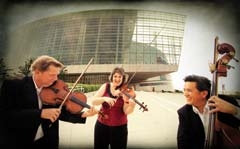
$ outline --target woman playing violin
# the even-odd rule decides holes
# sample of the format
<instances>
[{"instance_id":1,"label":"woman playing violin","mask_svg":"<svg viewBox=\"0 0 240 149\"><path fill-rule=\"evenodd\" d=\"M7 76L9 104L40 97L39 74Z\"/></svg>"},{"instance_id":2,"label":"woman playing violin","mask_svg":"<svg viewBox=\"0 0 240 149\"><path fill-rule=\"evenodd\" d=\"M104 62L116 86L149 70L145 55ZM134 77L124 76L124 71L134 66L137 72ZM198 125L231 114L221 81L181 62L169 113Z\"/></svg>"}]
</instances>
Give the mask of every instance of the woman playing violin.
<instances>
[{"instance_id":1,"label":"woman playing violin","mask_svg":"<svg viewBox=\"0 0 240 149\"><path fill-rule=\"evenodd\" d=\"M127 82L127 78L123 68L115 67L109 77L110 83L104 83L99 89L93 98L92 105L101 105L101 111L105 114L107 118L102 118L100 115L98 118L95 125L94 140L94 149L108 149L109 147L113 149L127 149L127 141L128 131L127 124L128 120L127 119L127 115L133 112L136 104L133 99L129 98L121 93L121 87ZM135 96L135 93L132 94Z\"/></svg>"},{"instance_id":2,"label":"woman playing violin","mask_svg":"<svg viewBox=\"0 0 240 149\"><path fill-rule=\"evenodd\" d=\"M2 87L1 94L0 108L1 110L1 118L4 117L4 120L0 120L3 124L4 129L4 133L1 132L4 138L2 144L6 145L5 148L29 148L40 149L46 148L57 149L59 146L59 120L67 121L74 123L85 123L87 117L92 116L97 113L93 107L87 111L83 112L83 111L78 114L73 114L68 111L64 108L60 109L56 106L50 105L45 105L40 98L39 94L43 88L49 86L58 79L58 75L63 67L63 64L58 61L52 57L43 55L39 57L32 63L31 68L32 76L26 77L20 80L5 80Z\"/></svg>"}]
</instances>

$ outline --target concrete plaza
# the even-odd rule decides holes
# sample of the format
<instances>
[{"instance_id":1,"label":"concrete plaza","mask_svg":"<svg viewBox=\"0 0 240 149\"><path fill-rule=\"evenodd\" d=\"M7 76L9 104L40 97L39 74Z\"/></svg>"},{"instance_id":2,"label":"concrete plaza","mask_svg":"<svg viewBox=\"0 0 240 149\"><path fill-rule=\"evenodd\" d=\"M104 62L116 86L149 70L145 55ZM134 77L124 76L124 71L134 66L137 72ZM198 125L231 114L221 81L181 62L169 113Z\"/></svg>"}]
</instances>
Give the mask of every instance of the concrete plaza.
<instances>
[{"instance_id":1,"label":"concrete plaza","mask_svg":"<svg viewBox=\"0 0 240 149\"><path fill-rule=\"evenodd\" d=\"M137 96L136 99L141 102L144 102L145 105L147 105L149 111L142 112L142 111L138 109L141 106L136 105L136 109L132 114L128 116L128 128L129 132L128 139L128 148L131 149L177 149L176 140L178 122L177 109L181 107L185 102L183 94L179 93L162 93L150 92L136 91ZM76 148L81 149L89 149L93 148L93 143L94 127L97 116L87 118L86 124L74 124L60 121L60 149L72 149ZM91 104L91 97L95 93L90 93L86 94L89 100L88 103Z\"/></svg>"}]
</instances>

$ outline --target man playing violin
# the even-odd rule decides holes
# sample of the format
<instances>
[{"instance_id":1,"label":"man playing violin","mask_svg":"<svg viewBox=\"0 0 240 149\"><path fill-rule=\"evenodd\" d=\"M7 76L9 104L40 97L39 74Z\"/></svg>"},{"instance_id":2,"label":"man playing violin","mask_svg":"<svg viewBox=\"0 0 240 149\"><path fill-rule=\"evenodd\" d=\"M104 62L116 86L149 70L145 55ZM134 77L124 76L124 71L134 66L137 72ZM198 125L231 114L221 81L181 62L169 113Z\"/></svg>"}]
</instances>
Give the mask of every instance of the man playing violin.
<instances>
[{"instance_id":1,"label":"man playing violin","mask_svg":"<svg viewBox=\"0 0 240 149\"><path fill-rule=\"evenodd\" d=\"M59 149L59 120L67 121L74 123L85 123L87 117L95 115L97 112L94 108L90 108L90 109L86 111L82 111L77 114L73 114L68 111L63 106L62 110L55 105L45 105L42 101L40 95L39 95L42 89L51 85L57 80L58 80L58 76L64 65L52 57L44 55L39 57L32 63L31 68L32 76L22 78L22 79L9 80L5 80L2 86L1 93L0 107L1 111L0 110L1 118L5 119L1 121L1 126L4 131L5 132L1 132L2 138L1 143L5 148L9 148L13 149L16 148L53 149Z\"/></svg>"},{"instance_id":2,"label":"man playing violin","mask_svg":"<svg viewBox=\"0 0 240 149\"><path fill-rule=\"evenodd\" d=\"M210 97L211 87L211 81L205 77L201 76L193 75L189 75L184 78L185 83L183 92L186 99L187 103L177 111L179 118L179 123L177 135L177 143L178 149L205 149L205 143L206 137L208 133L209 123L210 119L209 118L210 113L218 112L218 120L223 123L237 130L240 125L240 119L237 118L237 113L235 108L239 108L237 101L231 97L225 95L221 95L215 96ZM217 107L214 109L210 109L210 107Z\"/></svg>"}]
</instances>

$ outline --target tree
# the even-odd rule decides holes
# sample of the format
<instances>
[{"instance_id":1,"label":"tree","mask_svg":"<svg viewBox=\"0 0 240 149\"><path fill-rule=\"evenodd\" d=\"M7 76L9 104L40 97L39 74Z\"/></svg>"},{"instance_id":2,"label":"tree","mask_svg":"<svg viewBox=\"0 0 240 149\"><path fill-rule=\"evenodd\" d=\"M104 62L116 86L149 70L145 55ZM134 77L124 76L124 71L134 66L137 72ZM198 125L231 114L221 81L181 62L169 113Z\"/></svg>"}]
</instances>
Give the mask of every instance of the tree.
<instances>
[{"instance_id":1,"label":"tree","mask_svg":"<svg viewBox=\"0 0 240 149\"><path fill-rule=\"evenodd\" d=\"M2 58L0 58L0 80L3 80L10 75L7 73L12 69L7 69L6 64L5 66L4 59Z\"/></svg>"},{"instance_id":2,"label":"tree","mask_svg":"<svg viewBox=\"0 0 240 149\"><path fill-rule=\"evenodd\" d=\"M19 66L18 69L18 74L25 76L28 76L29 75L31 71L30 70L31 65L35 59L36 58L30 58L26 60L24 65L23 66Z\"/></svg>"}]
</instances>

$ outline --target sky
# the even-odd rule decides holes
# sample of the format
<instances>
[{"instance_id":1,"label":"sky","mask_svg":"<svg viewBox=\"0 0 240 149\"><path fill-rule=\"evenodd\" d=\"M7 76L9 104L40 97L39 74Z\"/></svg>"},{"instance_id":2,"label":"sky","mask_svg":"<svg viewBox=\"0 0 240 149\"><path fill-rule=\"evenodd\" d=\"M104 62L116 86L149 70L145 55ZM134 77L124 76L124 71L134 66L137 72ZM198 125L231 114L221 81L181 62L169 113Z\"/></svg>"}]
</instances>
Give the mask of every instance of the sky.
<instances>
[{"instance_id":1,"label":"sky","mask_svg":"<svg viewBox=\"0 0 240 149\"><path fill-rule=\"evenodd\" d=\"M240 9L234 7L237 6L230 3L220 3L198 2L197 1L191 2L172 2L174 1L166 2L145 0L147 1L143 1L130 3L127 2L123 3L111 1L109 2L99 2L87 3L83 2L79 3L63 3L65 4L57 3L19 3L11 6L6 13L7 22L10 24L9 29L13 29L19 25L33 21L36 19L43 18L47 16L52 16L65 13L88 10L101 9L109 9L107 8L116 9L120 8L129 9L133 9L137 8L139 9L177 13L186 15L186 21L181 56L178 71L172 74L172 78L174 87L176 89L182 90L184 84L183 79L186 75L193 74L202 75L212 79L212 74L210 73L208 64L213 61L214 45L214 38L218 35L220 43L229 43L236 49L236 58L240 58L240 45L239 41L240 37L240 32L237 25L240 14ZM240 83L238 76L240 73L240 64L233 60L228 63L236 68L228 70L227 77L221 78L219 80L219 85L225 84L225 91L240 91Z\"/></svg>"},{"instance_id":2,"label":"sky","mask_svg":"<svg viewBox=\"0 0 240 149\"><path fill-rule=\"evenodd\" d=\"M193 74L202 75L207 77L212 81L213 74L209 70L209 63L213 63L214 45L214 40L217 35L219 38L219 43L229 43L235 48L236 52L236 58L240 58L239 43L239 29L237 32L236 20L235 16L231 15L227 8L220 10L213 5L205 5L207 6L201 9L196 7L196 10L193 9L187 13L187 17L185 29L184 40L183 44L181 57L178 71L173 74L173 81L175 88L182 89L184 84L183 79L186 75ZM227 71L227 77L219 77L219 91L223 90L222 89L222 84L226 85L225 86L225 91L240 91L240 83L238 75L240 74L240 65L236 61L232 60L228 63L236 68ZM220 58L225 54L218 56Z\"/></svg>"}]
</instances>

